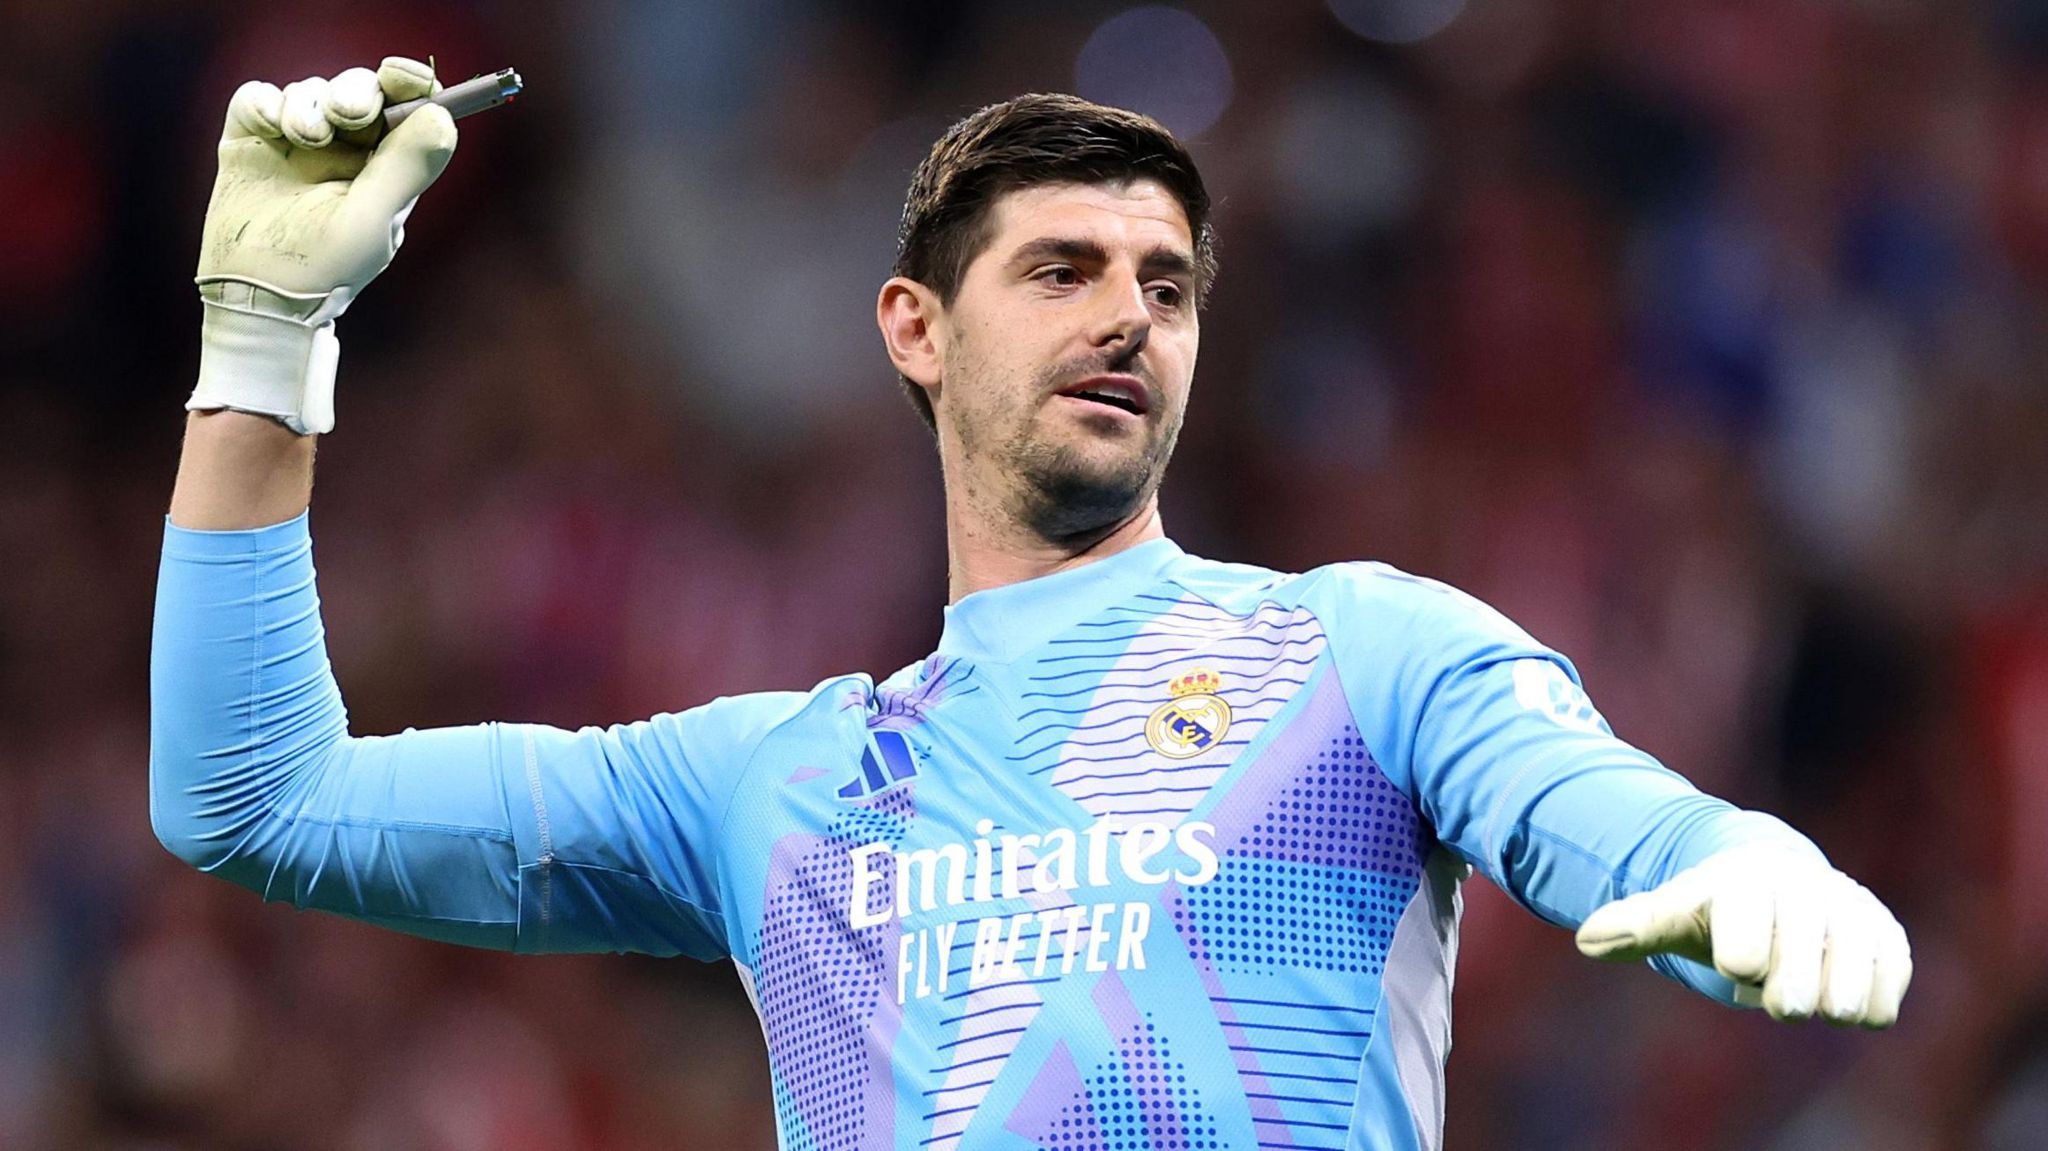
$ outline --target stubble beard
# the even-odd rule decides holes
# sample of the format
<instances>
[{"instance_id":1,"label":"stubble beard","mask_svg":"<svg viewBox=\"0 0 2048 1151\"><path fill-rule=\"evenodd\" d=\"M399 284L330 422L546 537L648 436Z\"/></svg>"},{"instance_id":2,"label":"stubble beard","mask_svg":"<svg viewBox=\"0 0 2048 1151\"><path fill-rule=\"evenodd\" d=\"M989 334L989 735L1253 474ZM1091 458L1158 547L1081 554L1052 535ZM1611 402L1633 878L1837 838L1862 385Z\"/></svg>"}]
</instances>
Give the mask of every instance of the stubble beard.
<instances>
[{"instance_id":1,"label":"stubble beard","mask_svg":"<svg viewBox=\"0 0 2048 1151\"><path fill-rule=\"evenodd\" d=\"M1145 429L1146 442L1106 460L1043 435L1037 424L1053 380L1075 376L1071 369L1062 369L1014 394L1021 401L1015 411L964 413L958 430L964 454L991 460L999 474L998 513L1045 542L1064 545L1105 535L1141 511L1157 490L1177 439L1182 417L1175 411L1160 412L1160 422ZM1121 363L1107 370L1132 370ZM1000 427L1011 424L1006 435Z\"/></svg>"},{"instance_id":2,"label":"stubble beard","mask_svg":"<svg viewBox=\"0 0 2048 1151\"><path fill-rule=\"evenodd\" d=\"M1162 426L1149 437L1152 442L1109 461L1091 460L1071 445L1035 437L1028 421L1006 445L1007 467L1017 482L1016 518L1023 527L1048 542L1063 543L1105 534L1137 514L1158 489L1178 428Z\"/></svg>"}]
</instances>

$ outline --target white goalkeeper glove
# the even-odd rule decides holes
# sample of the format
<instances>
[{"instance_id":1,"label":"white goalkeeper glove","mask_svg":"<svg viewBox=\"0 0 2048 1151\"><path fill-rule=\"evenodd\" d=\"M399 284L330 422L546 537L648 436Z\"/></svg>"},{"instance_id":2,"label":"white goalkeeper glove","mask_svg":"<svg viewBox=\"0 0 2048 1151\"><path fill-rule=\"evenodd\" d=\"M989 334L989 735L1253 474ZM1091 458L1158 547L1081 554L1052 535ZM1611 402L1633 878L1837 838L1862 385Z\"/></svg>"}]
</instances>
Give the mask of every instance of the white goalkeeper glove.
<instances>
[{"instance_id":1,"label":"white goalkeeper glove","mask_svg":"<svg viewBox=\"0 0 2048 1151\"><path fill-rule=\"evenodd\" d=\"M1720 851L1654 889L1608 903L1587 918L1575 936L1580 951L1593 958L1630 961L1667 953L1708 964L1735 982L1737 1002L1764 1007L1775 1019L1796 1020L1818 1014L1831 1022L1881 1028L1894 1024L1912 973L1910 948L1903 927L1877 898L1850 877L1818 859L1774 845L1746 845Z\"/></svg>"},{"instance_id":2,"label":"white goalkeeper glove","mask_svg":"<svg viewBox=\"0 0 2048 1151\"><path fill-rule=\"evenodd\" d=\"M260 80L244 83L230 102L218 153L219 168L206 218L196 280L204 306L200 375L187 410L231 409L275 417L300 435L325 433L334 427L333 383L338 354L333 322L393 257L403 238L403 226L417 199L443 171L457 143L456 127L444 109L426 104L372 146L384 105L429 95L440 88L427 64L392 56L375 71L354 67L330 79L310 78L280 88Z\"/></svg>"}]
</instances>

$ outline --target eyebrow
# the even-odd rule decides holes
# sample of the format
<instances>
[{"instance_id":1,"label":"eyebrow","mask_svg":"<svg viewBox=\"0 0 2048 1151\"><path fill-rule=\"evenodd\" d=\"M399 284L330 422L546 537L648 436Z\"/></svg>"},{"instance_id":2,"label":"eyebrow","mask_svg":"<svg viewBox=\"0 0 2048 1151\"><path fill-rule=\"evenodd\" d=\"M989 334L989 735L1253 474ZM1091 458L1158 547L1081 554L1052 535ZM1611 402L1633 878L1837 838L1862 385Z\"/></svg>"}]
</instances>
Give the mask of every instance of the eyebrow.
<instances>
[{"instance_id":1,"label":"eyebrow","mask_svg":"<svg viewBox=\"0 0 2048 1151\"><path fill-rule=\"evenodd\" d=\"M1043 237L1026 242L1017 248L1009 259L1012 264L1048 259L1055 259L1102 264L1109 262L1108 252L1100 243L1092 239L1065 237ZM1145 273L1175 275L1193 278L1193 262L1189 255L1173 247L1159 245L1146 252L1139 261L1140 271Z\"/></svg>"}]
</instances>

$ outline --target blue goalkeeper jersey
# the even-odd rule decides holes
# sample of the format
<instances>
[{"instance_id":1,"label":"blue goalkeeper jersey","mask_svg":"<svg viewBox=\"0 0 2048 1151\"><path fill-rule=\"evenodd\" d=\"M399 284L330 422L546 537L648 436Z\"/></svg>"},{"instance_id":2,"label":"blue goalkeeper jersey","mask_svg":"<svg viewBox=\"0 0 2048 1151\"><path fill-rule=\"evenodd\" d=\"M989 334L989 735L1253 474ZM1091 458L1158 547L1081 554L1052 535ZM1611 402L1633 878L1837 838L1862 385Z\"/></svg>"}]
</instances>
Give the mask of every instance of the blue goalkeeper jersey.
<instances>
[{"instance_id":1,"label":"blue goalkeeper jersey","mask_svg":"<svg viewBox=\"0 0 2048 1151\"><path fill-rule=\"evenodd\" d=\"M783 1148L933 1149L1407 1148L1439 1145L1460 883L1474 866L1545 920L1571 927L1605 901L1654 886L1716 849L1768 836L1815 850L1782 823L1709 797L1610 733L1566 661L1469 596L1377 563L1340 564L1297 575L1207 561L1161 539L1062 573L968 596L948 609L936 653L882 681L847 674L805 691L736 696L637 723L576 731L513 723L353 737L326 654L305 517L244 533L167 529L153 641L151 811L160 838L187 861L274 898L452 942L524 951L629 951L733 960L764 1025ZM1664 972L1724 1001L1730 988L1708 968L1661 959Z\"/></svg>"}]
</instances>

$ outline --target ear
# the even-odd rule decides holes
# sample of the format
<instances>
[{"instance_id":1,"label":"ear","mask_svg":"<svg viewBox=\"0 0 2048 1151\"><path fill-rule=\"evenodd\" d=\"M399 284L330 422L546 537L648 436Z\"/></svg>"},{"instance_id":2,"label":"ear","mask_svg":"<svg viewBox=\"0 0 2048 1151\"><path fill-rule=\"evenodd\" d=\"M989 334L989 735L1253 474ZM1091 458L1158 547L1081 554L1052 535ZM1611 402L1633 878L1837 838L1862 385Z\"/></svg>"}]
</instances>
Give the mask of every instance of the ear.
<instances>
[{"instance_id":1,"label":"ear","mask_svg":"<svg viewBox=\"0 0 2048 1151\"><path fill-rule=\"evenodd\" d=\"M892 277L881 287L877 303L877 321L890 358L896 370L913 383L928 390L939 385L943 358L943 336L939 326L945 312L935 294L923 284L903 277Z\"/></svg>"}]
</instances>

